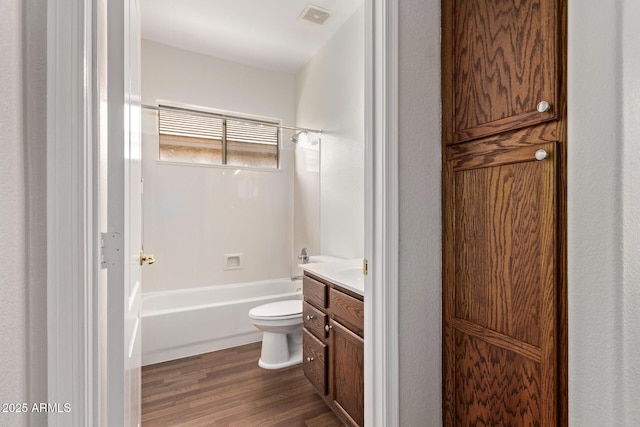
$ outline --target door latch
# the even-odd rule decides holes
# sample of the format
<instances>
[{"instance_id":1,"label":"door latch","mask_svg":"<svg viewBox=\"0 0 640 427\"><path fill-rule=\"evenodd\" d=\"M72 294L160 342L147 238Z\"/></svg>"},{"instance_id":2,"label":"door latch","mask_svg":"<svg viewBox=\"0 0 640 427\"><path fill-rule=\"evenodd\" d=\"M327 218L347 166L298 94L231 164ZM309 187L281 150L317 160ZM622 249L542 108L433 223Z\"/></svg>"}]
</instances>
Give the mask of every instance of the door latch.
<instances>
[{"instance_id":1,"label":"door latch","mask_svg":"<svg viewBox=\"0 0 640 427\"><path fill-rule=\"evenodd\" d=\"M140 253L140 265L142 266L144 263L145 262L150 265L154 263L155 261L154 255L152 254L145 254L142 250Z\"/></svg>"}]
</instances>

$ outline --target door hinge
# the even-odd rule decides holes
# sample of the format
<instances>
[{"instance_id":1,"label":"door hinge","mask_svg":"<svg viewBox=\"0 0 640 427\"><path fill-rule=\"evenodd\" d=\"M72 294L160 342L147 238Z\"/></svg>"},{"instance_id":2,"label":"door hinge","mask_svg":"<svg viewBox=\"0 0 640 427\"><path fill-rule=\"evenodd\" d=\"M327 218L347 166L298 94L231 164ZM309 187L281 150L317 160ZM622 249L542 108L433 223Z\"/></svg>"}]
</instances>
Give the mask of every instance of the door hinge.
<instances>
[{"instance_id":1,"label":"door hinge","mask_svg":"<svg viewBox=\"0 0 640 427\"><path fill-rule=\"evenodd\" d=\"M123 245L123 239L121 234L117 232L108 232L104 233L101 233L100 240L100 265L102 269L105 269L114 266L122 261Z\"/></svg>"},{"instance_id":2,"label":"door hinge","mask_svg":"<svg viewBox=\"0 0 640 427\"><path fill-rule=\"evenodd\" d=\"M368 275L368 261L365 257L365 259L363 259L363 275Z\"/></svg>"}]
</instances>

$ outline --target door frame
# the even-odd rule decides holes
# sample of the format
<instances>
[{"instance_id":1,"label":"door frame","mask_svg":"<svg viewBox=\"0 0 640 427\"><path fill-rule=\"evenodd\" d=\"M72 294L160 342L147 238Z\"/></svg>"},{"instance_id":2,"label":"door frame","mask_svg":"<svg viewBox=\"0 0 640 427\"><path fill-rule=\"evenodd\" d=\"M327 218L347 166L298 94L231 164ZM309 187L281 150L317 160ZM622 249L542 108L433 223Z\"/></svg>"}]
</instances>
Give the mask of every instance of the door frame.
<instances>
[{"instance_id":1,"label":"door frame","mask_svg":"<svg viewBox=\"0 0 640 427\"><path fill-rule=\"evenodd\" d=\"M48 403L70 404L70 412L49 412L48 426L71 426L98 425L99 403L97 357L96 293L99 273L97 211L97 148L94 142L94 75L93 26L94 0L71 2L60 0L49 0L47 4L47 174L47 236L47 361Z\"/></svg>"},{"instance_id":2,"label":"door frame","mask_svg":"<svg viewBox=\"0 0 640 427\"><path fill-rule=\"evenodd\" d=\"M100 268L99 181L101 170L97 132L96 60L97 0L76 1L50 0L47 4L47 246L48 402L70 403L71 412L49 413L49 426L104 425L103 403L105 399L101 377L99 334L99 285L102 276ZM369 274L365 279L365 327L367 331L365 342L365 415L367 426L397 425L399 420L398 353L398 255L399 225L397 133L398 99L398 4L390 0L365 0L365 256L369 261Z\"/></svg>"},{"instance_id":3,"label":"door frame","mask_svg":"<svg viewBox=\"0 0 640 427\"><path fill-rule=\"evenodd\" d=\"M399 384L398 303L399 254L398 109L398 61L399 3L392 0L368 0L365 7L365 205L365 256L370 262L369 270L371 275L365 277L365 314L365 336L364 347L365 369L365 426L399 426Z\"/></svg>"}]
</instances>

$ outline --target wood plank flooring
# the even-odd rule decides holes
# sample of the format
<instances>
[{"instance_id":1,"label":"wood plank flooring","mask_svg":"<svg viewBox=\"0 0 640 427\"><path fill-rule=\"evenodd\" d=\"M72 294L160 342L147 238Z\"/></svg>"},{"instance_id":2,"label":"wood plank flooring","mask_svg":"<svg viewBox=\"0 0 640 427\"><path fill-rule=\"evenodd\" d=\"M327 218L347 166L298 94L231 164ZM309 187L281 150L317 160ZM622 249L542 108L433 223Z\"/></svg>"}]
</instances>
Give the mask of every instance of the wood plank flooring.
<instances>
[{"instance_id":1,"label":"wood plank flooring","mask_svg":"<svg viewBox=\"0 0 640 427\"><path fill-rule=\"evenodd\" d=\"M261 342L233 348L142 367L142 427L167 426L202 427L211 426L245 427L262 426L339 427L343 426L304 376L301 365L274 371L258 368Z\"/></svg>"}]
</instances>

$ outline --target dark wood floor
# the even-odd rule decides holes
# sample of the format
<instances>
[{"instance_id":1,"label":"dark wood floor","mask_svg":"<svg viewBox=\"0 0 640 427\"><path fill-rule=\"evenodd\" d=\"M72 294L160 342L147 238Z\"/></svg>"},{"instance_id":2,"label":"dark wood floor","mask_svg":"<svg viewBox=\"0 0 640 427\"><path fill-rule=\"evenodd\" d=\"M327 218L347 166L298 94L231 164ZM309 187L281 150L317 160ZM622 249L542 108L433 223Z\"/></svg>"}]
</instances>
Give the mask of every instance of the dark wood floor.
<instances>
[{"instance_id":1,"label":"dark wood floor","mask_svg":"<svg viewBox=\"0 0 640 427\"><path fill-rule=\"evenodd\" d=\"M275 371L260 369L257 364L260 353L260 342L243 346L142 367L142 427L163 426L229 426L233 427L276 426L338 427L343 425L326 405L304 376L301 365Z\"/></svg>"}]
</instances>

